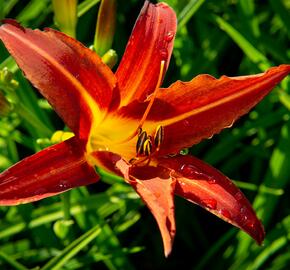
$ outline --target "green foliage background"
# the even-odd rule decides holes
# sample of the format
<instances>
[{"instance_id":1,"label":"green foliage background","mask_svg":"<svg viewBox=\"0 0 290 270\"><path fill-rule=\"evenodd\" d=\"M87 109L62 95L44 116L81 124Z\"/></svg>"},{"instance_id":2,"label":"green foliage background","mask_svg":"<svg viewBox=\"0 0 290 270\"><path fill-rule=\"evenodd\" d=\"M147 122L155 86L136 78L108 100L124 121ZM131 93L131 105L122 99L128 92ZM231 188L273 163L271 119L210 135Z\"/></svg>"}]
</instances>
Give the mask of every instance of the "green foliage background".
<instances>
[{"instance_id":1,"label":"green foliage background","mask_svg":"<svg viewBox=\"0 0 290 270\"><path fill-rule=\"evenodd\" d=\"M68 195L49 198L36 203L11 207L0 207L0 269L44 269L176 269L180 267L186 269L290 269L290 209L289 205L290 161L290 85L288 77L261 103L248 115L239 120L234 126L192 148L190 152L216 167L234 180L252 202L259 217L265 225L267 235L264 244L261 248L244 233L180 198L176 198L177 234L172 254L168 259L164 259L161 238L155 221L131 187L115 177L103 173L102 182L87 188L76 189L70 192L70 215L67 210ZM289 62L290 2L286 0L188 0L167 0L177 13L179 24L172 61L165 82L166 86L178 79L188 80L200 73L208 73L217 77L223 74L232 76L259 73L271 66ZM0 48L0 68L8 67L13 74L14 82L1 82L0 88L8 93L12 106L11 113L0 118L0 169L3 170L20 159L37 151L49 143L49 138L56 129L63 129L63 124L47 104L24 78L1 43ZM0 17L16 18L22 25L33 28L53 27L52 3L48 0L0 0ZM136 0L126 1L118 0L116 29L113 47L121 58L129 36L143 3ZM77 38L89 46L93 43L97 11L99 6L98 0L79 0Z\"/></svg>"}]
</instances>

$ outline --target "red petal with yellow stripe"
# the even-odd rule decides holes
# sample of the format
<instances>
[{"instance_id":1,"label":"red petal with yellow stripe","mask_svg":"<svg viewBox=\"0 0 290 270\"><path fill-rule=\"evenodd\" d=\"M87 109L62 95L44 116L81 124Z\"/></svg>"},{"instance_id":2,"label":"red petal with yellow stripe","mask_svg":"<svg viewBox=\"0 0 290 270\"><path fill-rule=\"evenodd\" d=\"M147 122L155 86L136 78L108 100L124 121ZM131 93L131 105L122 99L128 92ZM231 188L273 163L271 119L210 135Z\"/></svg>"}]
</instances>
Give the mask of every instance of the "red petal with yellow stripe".
<instances>
[{"instance_id":1,"label":"red petal with yellow stripe","mask_svg":"<svg viewBox=\"0 0 290 270\"><path fill-rule=\"evenodd\" d=\"M66 124L81 138L86 139L91 126L92 121L100 121L110 105L116 81L114 74L111 71L101 60L97 55L77 41L59 32L49 29L45 32L23 28L15 23L5 23L0 28L0 38L26 76L32 83L50 103Z\"/></svg>"},{"instance_id":2,"label":"red petal with yellow stripe","mask_svg":"<svg viewBox=\"0 0 290 270\"><path fill-rule=\"evenodd\" d=\"M166 3L160 3L156 5L150 3L146 1L136 23L128 43L124 54L116 73L120 89L121 99L121 104L126 105L133 100L143 100L155 89L158 79L160 68L160 63L163 59L166 63L165 71L167 69L170 59L173 47L173 43L176 31L176 27L177 21L175 13Z\"/></svg>"},{"instance_id":3,"label":"red petal with yellow stripe","mask_svg":"<svg viewBox=\"0 0 290 270\"><path fill-rule=\"evenodd\" d=\"M191 146L198 143L204 138L208 138L215 134L220 132L223 128L230 127L241 116L247 113L285 77L290 73L290 65L282 65L280 66L271 68L264 73L255 75L236 77L228 77L224 76L219 79L216 79L208 75L199 75L188 83L178 82L166 89L161 89L158 97L161 103L168 103L170 107L174 107L174 113L168 112L166 116L163 111L162 113L151 114L152 119L159 118L158 123L164 126L165 134L163 146L160 151L160 155L177 152L182 148ZM150 120L150 115L147 119Z\"/></svg>"},{"instance_id":4,"label":"red petal with yellow stripe","mask_svg":"<svg viewBox=\"0 0 290 270\"><path fill-rule=\"evenodd\" d=\"M156 98L144 124L142 128L152 135L159 124L164 127L164 140L157 155L161 156L173 153L178 153L182 148L189 147L219 132L224 128L229 127L241 116L245 114L273 89L281 80L289 74L290 70L290 65L282 65L277 67L273 67L264 73L255 75L236 77L230 77L222 76L219 80L209 75L199 75L189 82L183 82L179 81L173 84L168 88L158 90ZM140 120L149 102L139 102L135 101L128 105L119 109L118 114L124 118Z\"/></svg>"},{"instance_id":5,"label":"red petal with yellow stripe","mask_svg":"<svg viewBox=\"0 0 290 270\"><path fill-rule=\"evenodd\" d=\"M78 141L74 138L68 140L45 149L29 157L24 159L0 174L0 205L13 205L35 201L60 193L72 188L97 182L99 178L92 167L88 165L84 157L83 147L80 146Z\"/></svg>"},{"instance_id":6,"label":"red petal with yellow stripe","mask_svg":"<svg viewBox=\"0 0 290 270\"><path fill-rule=\"evenodd\" d=\"M174 201L175 179L171 178L170 171L162 167L143 166L141 167L133 167L129 170L131 176L126 179L136 191L140 196L151 212L155 218L159 227L162 237L164 248L165 257L171 253L171 251L176 230L175 222L174 209ZM120 163L118 167L123 164Z\"/></svg>"}]
</instances>

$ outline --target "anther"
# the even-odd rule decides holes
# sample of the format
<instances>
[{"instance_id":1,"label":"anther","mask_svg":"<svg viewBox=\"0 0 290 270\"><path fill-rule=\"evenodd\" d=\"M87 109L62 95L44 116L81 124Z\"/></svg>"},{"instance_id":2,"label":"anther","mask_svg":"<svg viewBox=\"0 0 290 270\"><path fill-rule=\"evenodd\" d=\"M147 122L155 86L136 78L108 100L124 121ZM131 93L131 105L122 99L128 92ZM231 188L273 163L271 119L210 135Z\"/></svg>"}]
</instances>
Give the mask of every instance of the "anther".
<instances>
[{"instance_id":1,"label":"anther","mask_svg":"<svg viewBox=\"0 0 290 270\"><path fill-rule=\"evenodd\" d=\"M139 132L138 139L136 145L136 152L137 156L143 155L144 153L144 144L145 142L148 138L146 131L142 131L142 129L140 129Z\"/></svg>"},{"instance_id":2,"label":"anther","mask_svg":"<svg viewBox=\"0 0 290 270\"><path fill-rule=\"evenodd\" d=\"M160 125L156 128L156 131L154 137L154 144L156 148L156 151L159 151L161 143L163 142L164 138L164 127Z\"/></svg>"},{"instance_id":3,"label":"anther","mask_svg":"<svg viewBox=\"0 0 290 270\"><path fill-rule=\"evenodd\" d=\"M152 151L152 144L151 140L152 140L151 136L147 136L149 137L145 140L143 147L143 152L145 156L150 156Z\"/></svg>"}]
</instances>

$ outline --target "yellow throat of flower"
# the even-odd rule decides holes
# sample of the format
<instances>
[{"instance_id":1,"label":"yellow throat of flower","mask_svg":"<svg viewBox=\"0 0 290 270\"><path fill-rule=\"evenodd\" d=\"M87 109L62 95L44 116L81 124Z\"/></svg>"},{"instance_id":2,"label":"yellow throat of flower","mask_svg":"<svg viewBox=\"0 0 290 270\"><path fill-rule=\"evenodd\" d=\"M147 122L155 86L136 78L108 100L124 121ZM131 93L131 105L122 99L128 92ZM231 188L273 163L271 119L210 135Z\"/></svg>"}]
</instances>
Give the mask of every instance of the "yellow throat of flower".
<instances>
[{"instance_id":1,"label":"yellow throat of flower","mask_svg":"<svg viewBox=\"0 0 290 270\"><path fill-rule=\"evenodd\" d=\"M143 132L142 128L152 107L163 79L165 67L165 61L161 61L159 74L156 86L153 92L145 101L149 101L141 119L137 120L132 118L124 118L114 113L110 113L105 116L103 121L95 125L93 123L86 147L86 155L88 162L92 165L98 166L97 161L91 154L98 151L106 151L111 152L123 157L125 160L130 161L139 159L139 156L145 156L145 158L151 155L152 151L158 151L164 136L164 130L162 126L156 125L156 123L150 124L151 129Z\"/></svg>"}]
</instances>

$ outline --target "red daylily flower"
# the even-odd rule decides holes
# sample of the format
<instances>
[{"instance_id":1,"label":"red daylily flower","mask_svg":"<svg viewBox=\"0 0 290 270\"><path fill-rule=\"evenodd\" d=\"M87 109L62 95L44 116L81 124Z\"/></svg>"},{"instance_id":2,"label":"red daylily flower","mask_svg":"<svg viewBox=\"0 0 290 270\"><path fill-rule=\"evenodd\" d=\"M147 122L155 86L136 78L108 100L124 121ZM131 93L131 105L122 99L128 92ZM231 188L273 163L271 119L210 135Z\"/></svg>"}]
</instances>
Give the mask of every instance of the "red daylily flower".
<instances>
[{"instance_id":1,"label":"red daylily flower","mask_svg":"<svg viewBox=\"0 0 290 270\"><path fill-rule=\"evenodd\" d=\"M21 161L5 171L0 176L0 205L12 205L31 202L60 193L72 188L97 182L99 178L93 167L97 166L122 176L137 192L151 211L157 221L163 239L165 255L170 253L175 233L174 206L174 194L181 196L245 231L260 244L264 238L264 230L248 201L237 187L224 175L210 166L192 156L171 155L217 133L222 129L231 125L237 118L246 113L274 88L290 71L290 64L274 67L261 74L231 78L226 76L216 79L209 75L200 75L188 82L179 81L166 88L159 88L170 60L176 28L176 17L174 12L168 5L161 3L154 5L146 1L134 28L121 62L115 74L101 61L100 57L77 41L57 31L50 29L43 31L26 29L13 22L4 23L0 28L0 38L28 79L50 103L69 128L75 133L74 137L37 153Z\"/></svg>"}]
</instances>

